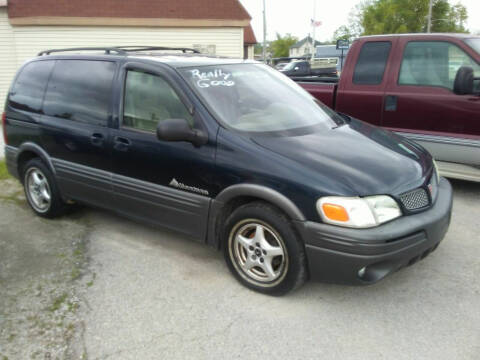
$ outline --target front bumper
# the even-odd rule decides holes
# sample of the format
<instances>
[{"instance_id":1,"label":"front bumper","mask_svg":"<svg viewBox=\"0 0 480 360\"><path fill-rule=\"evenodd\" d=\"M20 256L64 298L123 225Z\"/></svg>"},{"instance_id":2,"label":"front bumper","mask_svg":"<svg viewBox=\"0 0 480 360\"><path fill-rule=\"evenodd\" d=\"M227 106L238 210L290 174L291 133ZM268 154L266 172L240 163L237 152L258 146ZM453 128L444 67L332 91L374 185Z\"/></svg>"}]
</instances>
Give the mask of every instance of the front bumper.
<instances>
[{"instance_id":1,"label":"front bumper","mask_svg":"<svg viewBox=\"0 0 480 360\"><path fill-rule=\"evenodd\" d=\"M447 231L450 222L452 205L452 189L450 184L445 178L441 178L439 185L437 199L431 208L415 215L405 216L375 228L365 229L344 228L327 224L311 222L300 222L296 224L305 243L309 270L311 279L338 283L361 284L369 284L374 283L405 266L410 265L423 258L435 250Z\"/></svg>"}]
</instances>

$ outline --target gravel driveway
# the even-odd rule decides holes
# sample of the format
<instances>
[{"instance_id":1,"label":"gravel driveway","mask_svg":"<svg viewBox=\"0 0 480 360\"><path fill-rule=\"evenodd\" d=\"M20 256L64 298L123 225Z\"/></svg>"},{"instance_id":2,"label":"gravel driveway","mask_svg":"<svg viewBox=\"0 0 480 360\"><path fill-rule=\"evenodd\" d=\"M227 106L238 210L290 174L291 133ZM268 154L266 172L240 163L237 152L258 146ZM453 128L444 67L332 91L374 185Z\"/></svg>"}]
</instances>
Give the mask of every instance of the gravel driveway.
<instances>
[{"instance_id":1,"label":"gravel driveway","mask_svg":"<svg viewBox=\"0 0 480 360\"><path fill-rule=\"evenodd\" d=\"M171 232L152 228L98 210L82 209L59 220L49 221L36 218L26 206L17 185L9 180L0 183L0 359L52 358L81 359L311 359L480 359L480 282L477 277L480 272L480 184L454 181L454 212L450 230L441 246L426 259L389 277L376 285L361 287L309 283L291 295L275 298L257 294L242 287L229 275L221 253Z\"/></svg>"}]
</instances>

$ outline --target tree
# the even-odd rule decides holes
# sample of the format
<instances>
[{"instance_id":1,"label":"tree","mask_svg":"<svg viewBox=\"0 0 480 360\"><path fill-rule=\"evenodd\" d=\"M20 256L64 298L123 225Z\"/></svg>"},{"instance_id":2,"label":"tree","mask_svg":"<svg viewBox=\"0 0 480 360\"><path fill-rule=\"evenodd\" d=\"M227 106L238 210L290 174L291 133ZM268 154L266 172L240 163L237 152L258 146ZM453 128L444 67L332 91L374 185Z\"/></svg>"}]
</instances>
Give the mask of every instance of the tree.
<instances>
[{"instance_id":1,"label":"tree","mask_svg":"<svg viewBox=\"0 0 480 360\"><path fill-rule=\"evenodd\" d=\"M270 48L273 57L288 57L289 55L289 50L291 46L298 42L298 38L295 37L290 34L286 34L286 35L282 37L278 32L276 35L276 40L272 41L270 44Z\"/></svg>"},{"instance_id":2,"label":"tree","mask_svg":"<svg viewBox=\"0 0 480 360\"><path fill-rule=\"evenodd\" d=\"M333 42L335 42L338 40L348 40L351 42L356 36L351 30L350 28L345 25L343 25L336 29L333 36Z\"/></svg>"},{"instance_id":3,"label":"tree","mask_svg":"<svg viewBox=\"0 0 480 360\"><path fill-rule=\"evenodd\" d=\"M263 44L262 43L258 43L254 45L254 54L262 54L263 46ZM268 47L268 42L266 47L267 49Z\"/></svg>"},{"instance_id":4,"label":"tree","mask_svg":"<svg viewBox=\"0 0 480 360\"><path fill-rule=\"evenodd\" d=\"M464 26L464 25L468 17L466 8L462 5L458 3L458 4L452 6L446 1L438 1L437 6L432 9L432 32L468 32Z\"/></svg>"},{"instance_id":5,"label":"tree","mask_svg":"<svg viewBox=\"0 0 480 360\"><path fill-rule=\"evenodd\" d=\"M370 0L363 3L359 9L360 15L357 19L363 29L363 35L383 34L392 33L425 32L427 27L427 20L429 0ZM461 4L452 5L446 0L434 0L432 10L432 32L466 32L464 25L467 18L467 9Z\"/></svg>"}]
</instances>

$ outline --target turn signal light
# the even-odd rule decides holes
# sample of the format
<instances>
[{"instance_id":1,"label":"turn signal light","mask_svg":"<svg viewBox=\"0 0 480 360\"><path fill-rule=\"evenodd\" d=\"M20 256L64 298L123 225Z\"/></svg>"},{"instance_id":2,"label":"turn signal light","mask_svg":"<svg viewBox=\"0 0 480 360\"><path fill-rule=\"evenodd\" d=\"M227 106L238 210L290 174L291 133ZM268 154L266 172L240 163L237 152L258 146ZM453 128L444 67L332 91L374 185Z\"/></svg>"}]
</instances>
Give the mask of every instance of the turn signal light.
<instances>
[{"instance_id":1,"label":"turn signal light","mask_svg":"<svg viewBox=\"0 0 480 360\"><path fill-rule=\"evenodd\" d=\"M334 221L338 221L345 222L349 220L349 216L346 210L343 206L328 203L324 203L323 205L322 203L322 209L325 216L329 219Z\"/></svg>"}]
</instances>

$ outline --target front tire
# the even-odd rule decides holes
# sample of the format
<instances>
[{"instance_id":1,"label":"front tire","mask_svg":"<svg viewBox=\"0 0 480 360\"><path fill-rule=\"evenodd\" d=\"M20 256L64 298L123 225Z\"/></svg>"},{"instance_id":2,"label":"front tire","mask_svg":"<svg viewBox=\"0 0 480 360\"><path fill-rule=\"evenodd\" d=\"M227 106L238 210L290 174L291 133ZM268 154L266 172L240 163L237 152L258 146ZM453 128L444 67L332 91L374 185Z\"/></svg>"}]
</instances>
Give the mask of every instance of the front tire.
<instances>
[{"instance_id":1,"label":"front tire","mask_svg":"<svg viewBox=\"0 0 480 360\"><path fill-rule=\"evenodd\" d=\"M224 227L224 254L228 267L238 281L249 288L262 293L279 296L297 288L305 282L307 275L305 250L294 229L288 217L276 208L264 202L254 202L239 207L229 216Z\"/></svg>"},{"instance_id":2,"label":"front tire","mask_svg":"<svg viewBox=\"0 0 480 360\"><path fill-rule=\"evenodd\" d=\"M53 175L47 166L38 158L34 158L26 163L22 170L23 170L23 182L26 198L29 205L36 214L42 217L49 218L53 218L64 214L67 206L62 200Z\"/></svg>"}]
</instances>

